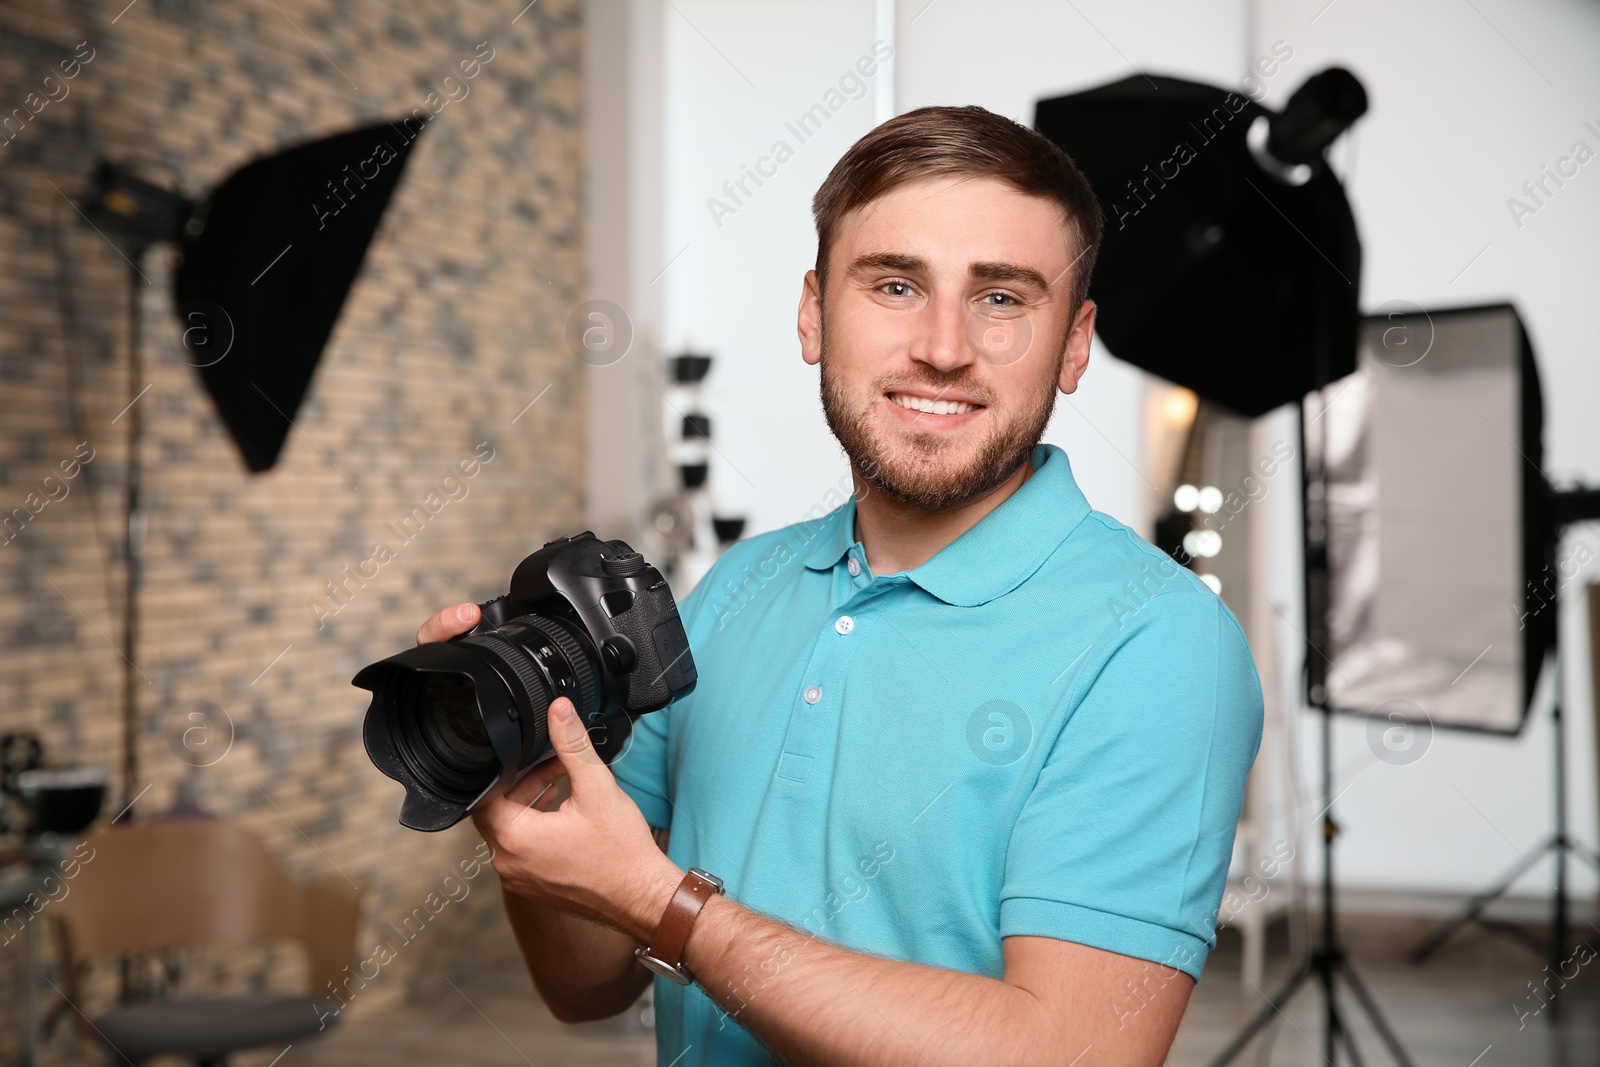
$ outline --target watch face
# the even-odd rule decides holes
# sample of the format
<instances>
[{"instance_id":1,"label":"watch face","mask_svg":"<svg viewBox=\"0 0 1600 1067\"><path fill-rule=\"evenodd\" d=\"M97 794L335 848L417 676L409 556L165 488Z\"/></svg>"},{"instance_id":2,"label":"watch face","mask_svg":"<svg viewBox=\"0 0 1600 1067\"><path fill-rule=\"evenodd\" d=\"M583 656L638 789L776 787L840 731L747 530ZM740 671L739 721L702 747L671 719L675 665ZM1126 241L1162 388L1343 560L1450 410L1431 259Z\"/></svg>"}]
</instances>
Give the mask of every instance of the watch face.
<instances>
[{"instance_id":1,"label":"watch face","mask_svg":"<svg viewBox=\"0 0 1600 1067\"><path fill-rule=\"evenodd\" d=\"M690 981L686 973L682 971L681 967L676 967L658 959L651 955L645 947L636 948L636 957L647 969L660 976L668 979L678 984L687 985Z\"/></svg>"}]
</instances>

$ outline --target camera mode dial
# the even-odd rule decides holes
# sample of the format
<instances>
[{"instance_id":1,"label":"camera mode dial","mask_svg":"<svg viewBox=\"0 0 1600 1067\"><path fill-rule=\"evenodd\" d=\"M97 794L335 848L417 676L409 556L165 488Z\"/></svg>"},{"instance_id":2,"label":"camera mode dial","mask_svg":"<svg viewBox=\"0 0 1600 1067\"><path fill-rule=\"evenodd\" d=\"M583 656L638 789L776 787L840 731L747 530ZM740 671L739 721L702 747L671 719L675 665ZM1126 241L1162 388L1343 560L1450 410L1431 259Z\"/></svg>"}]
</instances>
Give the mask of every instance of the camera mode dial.
<instances>
[{"instance_id":1,"label":"camera mode dial","mask_svg":"<svg viewBox=\"0 0 1600 1067\"><path fill-rule=\"evenodd\" d=\"M610 556L602 556L600 560L602 569L607 575L618 576L624 576L640 574L650 566L639 552L626 552Z\"/></svg>"}]
</instances>

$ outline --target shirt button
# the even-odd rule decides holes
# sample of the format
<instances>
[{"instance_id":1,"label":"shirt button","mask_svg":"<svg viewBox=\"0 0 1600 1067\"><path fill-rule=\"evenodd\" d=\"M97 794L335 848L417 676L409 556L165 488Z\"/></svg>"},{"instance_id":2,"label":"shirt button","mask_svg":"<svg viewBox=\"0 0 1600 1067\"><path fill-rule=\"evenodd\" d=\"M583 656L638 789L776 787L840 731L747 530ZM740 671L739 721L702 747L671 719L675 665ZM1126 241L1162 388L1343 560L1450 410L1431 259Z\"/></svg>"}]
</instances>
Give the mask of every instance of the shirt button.
<instances>
[{"instance_id":1,"label":"shirt button","mask_svg":"<svg viewBox=\"0 0 1600 1067\"><path fill-rule=\"evenodd\" d=\"M854 621L849 615L839 617L836 621L835 626L836 631L841 635L848 635L854 628Z\"/></svg>"},{"instance_id":2,"label":"shirt button","mask_svg":"<svg viewBox=\"0 0 1600 1067\"><path fill-rule=\"evenodd\" d=\"M848 559L847 564L847 570L852 577L856 577L860 575L861 569L861 564L853 557Z\"/></svg>"},{"instance_id":3,"label":"shirt button","mask_svg":"<svg viewBox=\"0 0 1600 1067\"><path fill-rule=\"evenodd\" d=\"M823 693L819 686L811 685L804 692L804 698L807 703L813 705L819 702Z\"/></svg>"}]
</instances>

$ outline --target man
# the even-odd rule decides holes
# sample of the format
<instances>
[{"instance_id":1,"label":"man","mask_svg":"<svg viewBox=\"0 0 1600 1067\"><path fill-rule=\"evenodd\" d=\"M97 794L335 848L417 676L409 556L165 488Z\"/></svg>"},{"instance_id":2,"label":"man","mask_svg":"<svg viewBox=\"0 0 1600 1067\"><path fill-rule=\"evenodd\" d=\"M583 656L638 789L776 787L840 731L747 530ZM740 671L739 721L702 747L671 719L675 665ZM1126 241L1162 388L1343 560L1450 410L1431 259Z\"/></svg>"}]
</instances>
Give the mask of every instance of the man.
<instances>
[{"instance_id":1,"label":"man","mask_svg":"<svg viewBox=\"0 0 1600 1067\"><path fill-rule=\"evenodd\" d=\"M732 546L681 607L701 679L690 698L638 721L630 750L608 769L562 699L550 708L557 758L474 816L495 854L512 923L540 994L563 1020L597 1019L628 1008L654 972L660 1064L1159 1064L1166 1057L1213 934L1246 775L1260 741L1261 696L1243 636L1222 602L1191 574L1083 500L1061 450L1038 444L1059 391L1073 393L1088 363L1096 306L1084 298L1102 224L1093 192L1068 158L1037 133L978 108L923 108L877 127L845 154L816 196L818 264L805 278L798 319L802 358L819 367L825 415L852 464L856 496L829 515ZM430 619L418 640L442 640L473 625L477 609L465 604Z\"/></svg>"}]
</instances>

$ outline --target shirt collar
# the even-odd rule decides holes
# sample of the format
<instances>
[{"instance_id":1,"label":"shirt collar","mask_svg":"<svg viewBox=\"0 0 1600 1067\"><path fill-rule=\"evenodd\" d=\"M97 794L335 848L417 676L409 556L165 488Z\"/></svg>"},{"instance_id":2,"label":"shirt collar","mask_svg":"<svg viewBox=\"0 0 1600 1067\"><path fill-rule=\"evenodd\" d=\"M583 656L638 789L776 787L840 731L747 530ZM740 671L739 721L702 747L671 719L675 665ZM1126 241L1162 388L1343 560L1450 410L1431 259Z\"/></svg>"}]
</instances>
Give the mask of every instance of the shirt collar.
<instances>
[{"instance_id":1,"label":"shirt collar","mask_svg":"<svg viewBox=\"0 0 1600 1067\"><path fill-rule=\"evenodd\" d=\"M907 577L925 591L954 606L977 606L1008 593L1033 574L1091 510L1073 477L1067 455L1056 445L1040 444L1029 457L1035 471L1010 497L923 565L907 573ZM814 546L803 562L813 570L831 570L852 547L856 507L854 497L817 523Z\"/></svg>"},{"instance_id":2,"label":"shirt collar","mask_svg":"<svg viewBox=\"0 0 1600 1067\"><path fill-rule=\"evenodd\" d=\"M855 498L853 494L844 504L818 519L805 521L800 524L804 536L813 541L811 550L804 558L804 566L815 570L824 571L832 569L854 544Z\"/></svg>"}]
</instances>

